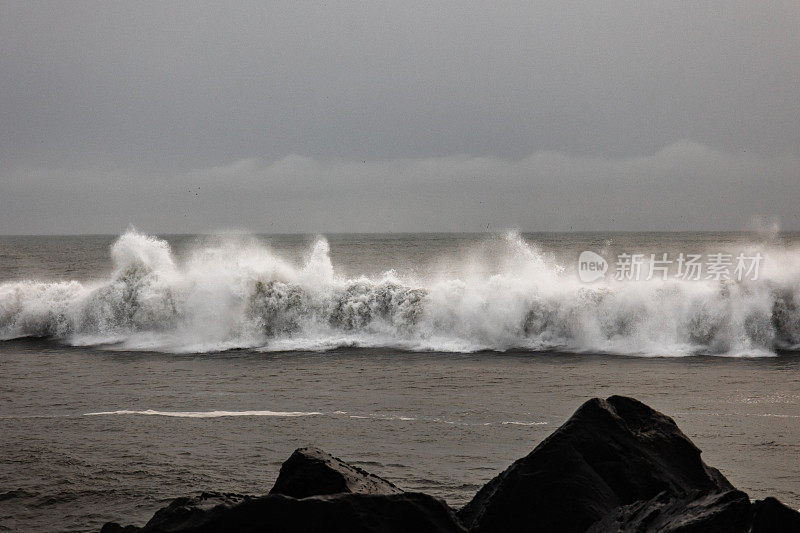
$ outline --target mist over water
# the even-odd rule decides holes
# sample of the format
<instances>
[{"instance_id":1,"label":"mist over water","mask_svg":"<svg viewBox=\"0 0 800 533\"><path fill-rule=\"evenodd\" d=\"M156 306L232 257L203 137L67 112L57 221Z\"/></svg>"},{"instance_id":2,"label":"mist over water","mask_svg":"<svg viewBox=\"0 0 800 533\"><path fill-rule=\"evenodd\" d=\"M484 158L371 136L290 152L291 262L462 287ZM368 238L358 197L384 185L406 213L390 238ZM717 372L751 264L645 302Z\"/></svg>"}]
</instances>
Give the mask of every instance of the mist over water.
<instances>
[{"instance_id":1,"label":"mist over water","mask_svg":"<svg viewBox=\"0 0 800 533\"><path fill-rule=\"evenodd\" d=\"M217 236L193 241L178 255L166 240L129 230L110 245L110 271L95 271L81 279L42 280L22 274L0 284L0 340L41 336L77 346L98 346L106 349L175 352L213 352L241 348L269 351L325 350L342 347L387 347L413 351L474 352L484 350L568 351L671 356L689 355L768 356L800 345L800 247L795 240L773 233L730 236L621 234L588 238L561 236L538 239L516 233L460 239L456 245L437 248L423 238L388 244L376 236L349 243L348 264L335 263L329 242L323 237L279 249L254 236ZM613 263L607 277L594 283L582 283L576 274L577 256L585 247L610 259L621 250L643 253L760 253L764 257L757 280L613 280ZM386 258L405 257L405 261L386 265Z\"/></svg>"}]
</instances>

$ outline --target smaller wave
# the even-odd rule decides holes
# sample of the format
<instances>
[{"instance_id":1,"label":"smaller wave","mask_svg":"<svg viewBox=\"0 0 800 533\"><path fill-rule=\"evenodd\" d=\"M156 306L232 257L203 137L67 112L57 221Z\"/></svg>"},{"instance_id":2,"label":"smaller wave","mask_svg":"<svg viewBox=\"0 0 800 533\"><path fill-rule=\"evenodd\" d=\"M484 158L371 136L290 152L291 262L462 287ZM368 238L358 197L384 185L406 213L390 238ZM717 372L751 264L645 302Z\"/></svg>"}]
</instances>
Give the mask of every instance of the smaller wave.
<instances>
[{"instance_id":1,"label":"smaller wave","mask_svg":"<svg viewBox=\"0 0 800 533\"><path fill-rule=\"evenodd\" d=\"M1 493L0 494L0 502L8 500L17 499L33 498L39 495L39 493L27 490L20 488Z\"/></svg>"},{"instance_id":2,"label":"smaller wave","mask_svg":"<svg viewBox=\"0 0 800 533\"><path fill-rule=\"evenodd\" d=\"M0 420L14 420L37 419L43 419L64 418L69 417L74 415L66 414L35 414L31 415L0 415Z\"/></svg>"},{"instance_id":3,"label":"smaller wave","mask_svg":"<svg viewBox=\"0 0 800 533\"><path fill-rule=\"evenodd\" d=\"M488 422L462 421L453 421L436 417L432 418L403 415L393 415L381 413L364 413L352 414L346 411L339 410L331 412L309 411L289 411L245 410L238 411L224 410L202 411L165 411L149 409L145 410L126 410L100 411L83 413L83 416L124 416L128 415L155 416L182 418L211 418L234 417L269 417L284 418L314 416L327 416L338 417L342 416L354 420L364 420L388 422L408 422L441 423L452 425L473 425L496 426L502 425L529 426L538 426L547 425L549 422L537 421L492 421Z\"/></svg>"},{"instance_id":4,"label":"smaller wave","mask_svg":"<svg viewBox=\"0 0 800 533\"><path fill-rule=\"evenodd\" d=\"M159 416L185 418L204 418L237 417L245 416L254 417L297 417L321 415L324 413L318 412L286 411L272 411L260 410L238 411L158 411L150 409L148 410L123 410L94 412L84 413L84 416L136 415Z\"/></svg>"},{"instance_id":5,"label":"smaller wave","mask_svg":"<svg viewBox=\"0 0 800 533\"><path fill-rule=\"evenodd\" d=\"M796 405L800 403L800 395L796 394L768 394L760 396L741 396L726 403L738 404L740 403L747 404L777 404Z\"/></svg>"}]
</instances>

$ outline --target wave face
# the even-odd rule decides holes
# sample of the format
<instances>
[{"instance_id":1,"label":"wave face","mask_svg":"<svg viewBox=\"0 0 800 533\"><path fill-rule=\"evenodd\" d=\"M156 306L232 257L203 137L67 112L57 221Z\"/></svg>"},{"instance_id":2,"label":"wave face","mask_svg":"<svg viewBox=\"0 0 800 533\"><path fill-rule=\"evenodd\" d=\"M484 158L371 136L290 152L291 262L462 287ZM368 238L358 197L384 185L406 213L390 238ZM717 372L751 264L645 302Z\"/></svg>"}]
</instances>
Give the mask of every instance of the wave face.
<instances>
[{"instance_id":1,"label":"wave face","mask_svg":"<svg viewBox=\"0 0 800 533\"><path fill-rule=\"evenodd\" d=\"M13 281L0 285L0 340L34 336L52 338L74 345L96 345L113 349L176 352L210 352L244 347L267 351L322 350L344 346L385 347L419 351L542 350L584 351L640 355L773 355L778 348L796 349L800 343L800 265L797 250L761 245L759 251L766 256L758 281L658 281L581 283L570 266L513 233L504 236L500 261L489 270L465 264L458 275L438 273L400 275L395 272L349 277L335 273L326 240L318 237L302 263L294 264L259 243L225 242L199 247L183 261L178 261L166 241L129 230L112 245L113 272L108 279L94 282Z\"/></svg>"}]
</instances>

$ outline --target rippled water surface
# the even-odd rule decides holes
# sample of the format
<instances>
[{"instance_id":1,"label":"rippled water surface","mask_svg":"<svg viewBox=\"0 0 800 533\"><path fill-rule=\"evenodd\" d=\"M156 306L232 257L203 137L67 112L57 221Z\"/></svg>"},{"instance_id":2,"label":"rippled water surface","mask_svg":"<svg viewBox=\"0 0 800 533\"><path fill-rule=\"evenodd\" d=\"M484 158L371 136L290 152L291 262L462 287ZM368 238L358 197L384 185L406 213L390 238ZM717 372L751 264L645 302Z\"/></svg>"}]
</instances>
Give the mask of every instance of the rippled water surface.
<instances>
[{"instance_id":1,"label":"rippled water surface","mask_svg":"<svg viewBox=\"0 0 800 533\"><path fill-rule=\"evenodd\" d=\"M430 492L457 506L466 502L482 483L533 448L588 397L629 394L672 416L704 452L704 458L753 496L776 495L794 507L800 506L800 398L799 359L793 356L756 359L712 358L636 358L606 355L401 353L389 350L342 350L326 353L259 353L246 351L198 355L115 352L66 347L38 340L0 343L1 392L0 523L9 530L96 530L107 519L140 525L171 498L201 490L265 493L269 490L281 464L296 447L313 444L387 478L404 488Z\"/></svg>"}]
</instances>

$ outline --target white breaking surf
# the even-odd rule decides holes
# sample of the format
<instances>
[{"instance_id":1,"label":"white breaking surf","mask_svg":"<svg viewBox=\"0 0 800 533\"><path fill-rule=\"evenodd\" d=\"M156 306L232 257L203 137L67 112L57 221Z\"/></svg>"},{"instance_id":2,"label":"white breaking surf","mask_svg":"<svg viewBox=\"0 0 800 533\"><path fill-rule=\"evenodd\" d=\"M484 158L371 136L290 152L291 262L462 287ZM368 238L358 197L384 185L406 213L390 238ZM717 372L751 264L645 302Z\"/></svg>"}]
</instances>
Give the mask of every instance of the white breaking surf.
<instances>
[{"instance_id":1,"label":"white breaking surf","mask_svg":"<svg viewBox=\"0 0 800 533\"><path fill-rule=\"evenodd\" d=\"M496 270L465 268L466 274L452 277L437 275L399 276L393 270L378 276L339 277L331 264L327 240L319 238L308 253L305 263L296 267L261 244L224 243L195 250L185 262L177 263L166 241L129 230L110 249L115 270L109 279L92 283L20 281L0 284L0 340L31 336L53 338L75 345L96 345L115 349L175 352L211 352L245 347L268 351L323 350L344 346L387 347L416 351L547 350L606 352L637 355L773 355L776 349L800 345L800 262L795 250L761 248L766 263L759 280L742 282L692 281L603 282L586 285L513 232L505 237L505 256Z\"/></svg>"}]
</instances>

